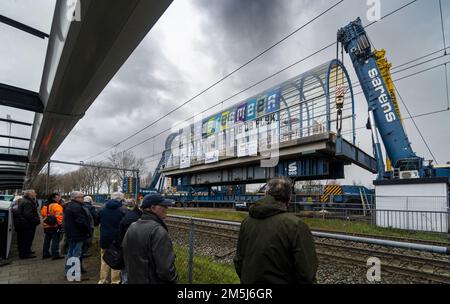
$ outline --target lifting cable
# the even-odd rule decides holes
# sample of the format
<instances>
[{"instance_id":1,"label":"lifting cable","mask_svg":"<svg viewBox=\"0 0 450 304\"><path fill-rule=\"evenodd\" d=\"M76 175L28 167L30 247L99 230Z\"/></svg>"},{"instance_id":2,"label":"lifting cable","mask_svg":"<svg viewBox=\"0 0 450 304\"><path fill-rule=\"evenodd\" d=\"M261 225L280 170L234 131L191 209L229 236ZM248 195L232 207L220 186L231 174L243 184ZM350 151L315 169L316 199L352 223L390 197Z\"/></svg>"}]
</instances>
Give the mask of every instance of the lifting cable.
<instances>
[{"instance_id":1,"label":"lifting cable","mask_svg":"<svg viewBox=\"0 0 450 304\"><path fill-rule=\"evenodd\" d=\"M397 94L405 108L411 118L411 119L419 134L427 148L432 157L436 164L438 164L438 163L428 144L423 135L410 112L403 99L395 84L394 83L394 88Z\"/></svg>"}]
</instances>

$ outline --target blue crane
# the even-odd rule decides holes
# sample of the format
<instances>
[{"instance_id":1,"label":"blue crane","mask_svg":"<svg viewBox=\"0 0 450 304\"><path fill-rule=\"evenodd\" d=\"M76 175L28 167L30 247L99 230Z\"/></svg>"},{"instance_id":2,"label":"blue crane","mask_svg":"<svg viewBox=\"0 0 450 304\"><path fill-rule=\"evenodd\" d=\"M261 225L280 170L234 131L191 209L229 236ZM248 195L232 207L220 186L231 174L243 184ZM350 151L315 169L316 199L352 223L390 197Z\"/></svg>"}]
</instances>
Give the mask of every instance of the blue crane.
<instances>
[{"instance_id":1,"label":"blue crane","mask_svg":"<svg viewBox=\"0 0 450 304\"><path fill-rule=\"evenodd\" d=\"M438 169L433 168L431 164L424 166L424 159L416 155L413 149L403 126L399 109L396 99L394 86L389 72L390 63L386 70L384 55L384 51L372 50L371 44L359 17L357 19L339 30L337 34L337 40L349 55L355 70L368 104L369 116L369 127L372 131L372 137L374 148L374 155L377 160L378 179L389 179L397 177L396 172L415 172L420 177L450 176L450 168ZM387 156L393 167L393 171L386 171L377 129L384 144Z\"/></svg>"}]
</instances>

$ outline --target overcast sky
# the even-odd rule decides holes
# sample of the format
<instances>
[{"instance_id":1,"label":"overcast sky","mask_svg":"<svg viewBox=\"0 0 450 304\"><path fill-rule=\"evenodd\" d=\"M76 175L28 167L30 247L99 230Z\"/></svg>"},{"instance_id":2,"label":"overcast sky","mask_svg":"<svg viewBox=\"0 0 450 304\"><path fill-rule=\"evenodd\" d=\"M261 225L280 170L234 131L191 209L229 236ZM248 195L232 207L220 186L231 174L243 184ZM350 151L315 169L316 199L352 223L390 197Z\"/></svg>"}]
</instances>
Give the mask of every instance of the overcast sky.
<instances>
[{"instance_id":1,"label":"overcast sky","mask_svg":"<svg viewBox=\"0 0 450 304\"><path fill-rule=\"evenodd\" d=\"M182 0L175 0L93 104L52 158L77 162L102 151L160 117L225 75L338 1L286 0ZM360 15L364 24L369 23L365 16L368 8L365 0L347 0L257 60L214 88L160 122L119 146L119 150L125 149L216 103L217 107L208 113L212 114L281 82L321 64L335 57L335 49L331 48L293 67L271 79L222 104L222 100L328 44L335 41L337 30ZM395 66L442 48L443 44L438 0L421 0L370 27L367 33L376 47L386 49L388 58ZM0 82L14 85L37 91L40 85L47 41L32 37L0 24ZM416 115L447 108L444 67L440 67L395 83L412 115ZM1 0L0 14L12 17L46 32L50 31L51 21L55 0ZM439 163L450 161L450 112L420 117L415 120ZM414 150L427 159L432 159L411 120L405 120L404 124ZM162 150L167 132L134 149L135 154L141 158ZM370 186L373 175L353 166L346 168L346 179L341 183L361 182ZM356 97L357 127L364 126L367 119L367 103L362 94ZM362 129L357 131L357 144L367 152L372 153L370 131ZM32 120L32 113L0 107L0 118L10 114L17 119ZM394 75L395 79L450 60L448 56ZM447 44L450 45L450 0L442 0ZM381 0L382 16L410 1L403 0ZM344 57L353 82L357 81L348 56ZM148 158L145 164L152 172L159 159ZM403 116L408 116L404 106L400 105ZM109 152L94 159L103 160Z\"/></svg>"}]
</instances>

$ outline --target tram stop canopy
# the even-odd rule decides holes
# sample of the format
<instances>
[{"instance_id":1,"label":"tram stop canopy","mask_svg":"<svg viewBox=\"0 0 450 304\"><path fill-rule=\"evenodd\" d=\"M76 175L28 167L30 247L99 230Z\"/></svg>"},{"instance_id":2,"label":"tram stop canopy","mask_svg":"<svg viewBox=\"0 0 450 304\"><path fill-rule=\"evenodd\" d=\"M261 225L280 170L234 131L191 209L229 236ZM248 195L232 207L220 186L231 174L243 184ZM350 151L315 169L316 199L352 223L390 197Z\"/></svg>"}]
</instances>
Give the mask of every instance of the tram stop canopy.
<instances>
[{"instance_id":1,"label":"tram stop canopy","mask_svg":"<svg viewBox=\"0 0 450 304\"><path fill-rule=\"evenodd\" d=\"M0 190L11 189L22 189L43 167L108 83L169 6L173 0L149 1L143 0L109 1L103 0L61 0L49 1L51 5L41 11L30 11L30 7L22 6L14 10L8 9L14 5L22 5L14 1L4 5L0 12L0 42L8 47L7 53L0 58L0 134ZM21 39L32 39L31 44L36 48L27 53L14 46ZM24 84L23 79L34 73L38 75L35 87ZM45 20L46 10L50 10L51 20ZM25 66L25 70L18 67Z\"/></svg>"}]
</instances>

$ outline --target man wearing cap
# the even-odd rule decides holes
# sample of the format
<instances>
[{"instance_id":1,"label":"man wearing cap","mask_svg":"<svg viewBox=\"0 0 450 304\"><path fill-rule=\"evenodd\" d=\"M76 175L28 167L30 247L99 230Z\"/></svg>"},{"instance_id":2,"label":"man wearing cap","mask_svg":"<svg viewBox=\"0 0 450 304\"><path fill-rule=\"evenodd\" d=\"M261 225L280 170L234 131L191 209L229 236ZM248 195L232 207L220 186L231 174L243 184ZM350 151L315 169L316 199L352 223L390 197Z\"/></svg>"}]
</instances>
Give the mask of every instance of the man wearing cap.
<instances>
[{"instance_id":1,"label":"man wearing cap","mask_svg":"<svg viewBox=\"0 0 450 304\"><path fill-rule=\"evenodd\" d=\"M175 257L172 242L169 236L167 227L163 221L167 215L167 210L174 202L165 199L159 194L148 194L144 199L141 206L143 213L140 219L129 226L122 243L125 265L125 269L128 275L128 284L157 284L176 283L178 276L175 267Z\"/></svg>"}]
</instances>

